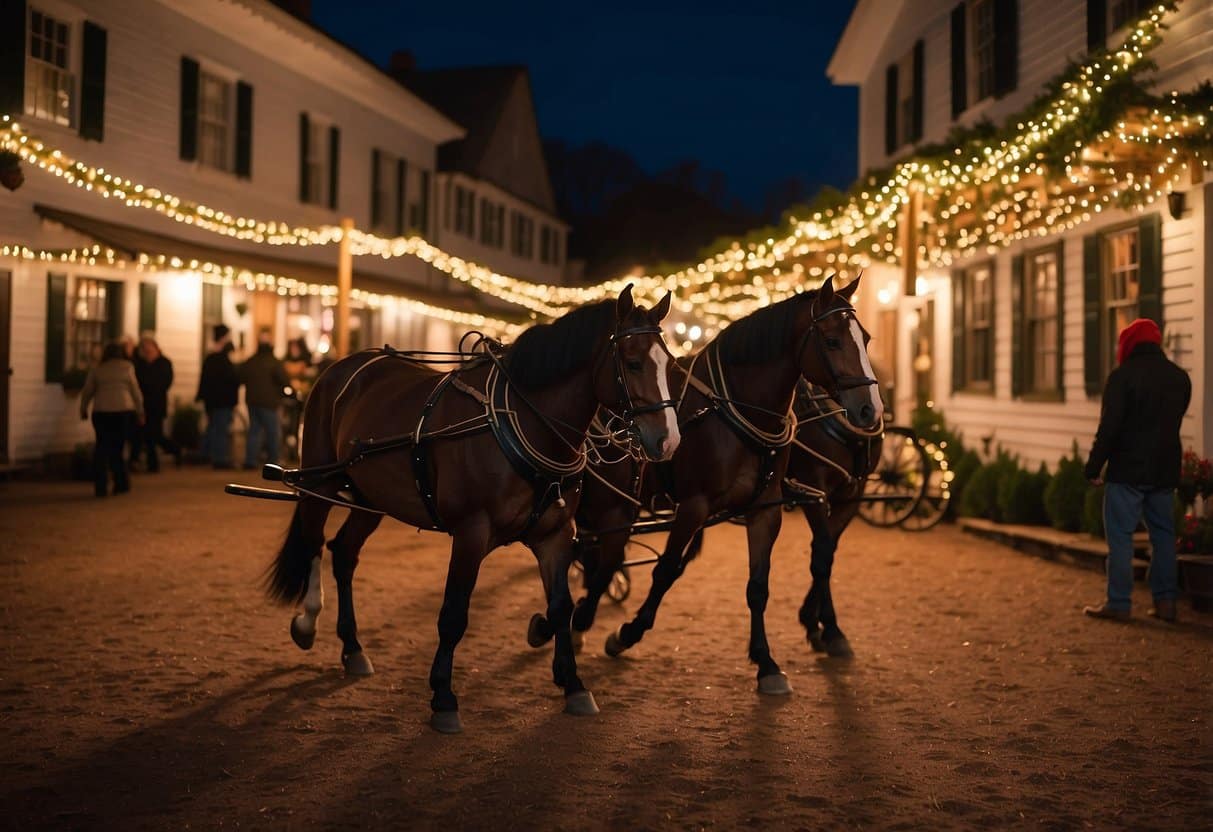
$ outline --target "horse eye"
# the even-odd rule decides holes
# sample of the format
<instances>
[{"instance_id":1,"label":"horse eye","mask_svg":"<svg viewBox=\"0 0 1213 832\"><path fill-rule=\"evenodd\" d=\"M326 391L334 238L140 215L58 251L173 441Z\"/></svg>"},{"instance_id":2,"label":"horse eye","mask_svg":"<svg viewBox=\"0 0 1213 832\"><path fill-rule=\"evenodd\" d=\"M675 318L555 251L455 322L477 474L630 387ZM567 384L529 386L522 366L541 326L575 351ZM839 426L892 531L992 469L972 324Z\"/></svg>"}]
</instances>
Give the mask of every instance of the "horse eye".
<instances>
[{"instance_id":1,"label":"horse eye","mask_svg":"<svg viewBox=\"0 0 1213 832\"><path fill-rule=\"evenodd\" d=\"M638 372L642 369L642 361L635 359L630 359L625 362L626 367L629 371Z\"/></svg>"},{"instance_id":2,"label":"horse eye","mask_svg":"<svg viewBox=\"0 0 1213 832\"><path fill-rule=\"evenodd\" d=\"M833 350L841 349L841 342L838 338L834 337L827 337L826 342L827 348Z\"/></svg>"}]
</instances>

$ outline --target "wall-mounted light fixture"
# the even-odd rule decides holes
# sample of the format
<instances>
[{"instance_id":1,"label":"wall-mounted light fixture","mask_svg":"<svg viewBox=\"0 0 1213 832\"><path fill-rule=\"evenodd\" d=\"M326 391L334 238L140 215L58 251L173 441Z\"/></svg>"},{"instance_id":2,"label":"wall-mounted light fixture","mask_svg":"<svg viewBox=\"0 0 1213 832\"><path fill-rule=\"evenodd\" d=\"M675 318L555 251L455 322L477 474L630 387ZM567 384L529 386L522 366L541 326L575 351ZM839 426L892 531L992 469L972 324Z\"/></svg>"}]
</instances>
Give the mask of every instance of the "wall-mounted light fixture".
<instances>
[{"instance_id":1,"label":"wall-mounted light fixture","mask_svg":"<svg viewBox=\"0 0 1213 832\"><path fill-rule=\"evenodd\" d=\"M1182 218L1186 205L1186 192L1172 191L1167 196L1167 200L1169 212L1173 219L1178 220Z\"/></svg>"}]
</instances>

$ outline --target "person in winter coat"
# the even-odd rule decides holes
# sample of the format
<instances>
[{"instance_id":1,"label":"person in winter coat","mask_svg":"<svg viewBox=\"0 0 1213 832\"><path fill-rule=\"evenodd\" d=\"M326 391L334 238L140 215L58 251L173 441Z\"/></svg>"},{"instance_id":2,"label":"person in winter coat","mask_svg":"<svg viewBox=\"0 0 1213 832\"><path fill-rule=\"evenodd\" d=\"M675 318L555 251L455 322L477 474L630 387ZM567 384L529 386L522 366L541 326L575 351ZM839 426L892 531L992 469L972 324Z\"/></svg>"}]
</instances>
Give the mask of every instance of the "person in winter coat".
<instances>
[{"instance_id":1,"label":"person in winter coat","mask_svg":"<svg viewBox=\"0 0 1213 832\"><path fill-rule=\"evenodd\" d=\"M279 442L281 431L279 416L279 406L291 383L281 361L274 356L269 331L262 331L259 336L258 351L240 367L241 382L245 385L245 400L249 415L249 425L244 463L246 470L258 467L262 447L270 463L277 464L279 460Z\"/></svg>"},{"instance_id":2,"label":"person in winter coat","mask_svg":"<svg viewBox=\"0 0 1213 832\"><path fill-rule=\"evenodd\" d=\"M135 365L136 377L143 395L146 419L139 436L139 447L146 452L148 472L154 473L159 471L158 449L162 449L176 458L178 466L181 461L181 452L179 447L164 435L164 421L167 415L167 395L173 380L173 369L171 361L162 353L154 337L146 333L141 339Z\"/></svg>"},{"instance_id":3,"label":"person in winter coat","mask_svg":"<svg viewBox=\"0 0 1213 832\"><path fill-rule=\"evenodd\" d=\"M89 418L89 405L92 404L92 420L96 436L94 459L94 482L96 497L106 497L108 489L108 473L112 473L115 495L128 492L130 487L123 451L130 426L144 421L144 403L131 362L126 359L121 342L114 342L104 349L101 362L89 371L81 394L80 411L82 421Z\"/></svg>"},{"instance_id":4,"label":"person in winter coat","mask_svg":"<svg viewBox=\"0 0 1213 832\"><path fill-rule=\"evenodd\" d=\"M1180 426L1191 399L1191 382L1187 373L1165 357L1161 347L1161 332L1155 321L1137 318L1118 335L1118 366L1109 376L1104 389L1100 423L1085 470L1086 477L1095 487L1105 482L1104 517L1109 554L1107 562L1107 599L1102 605L1085 607L1084 613L1093 617L1127 620L1130 615L1132 585L1132 535L1143 513L1151 543L1150 584L1155 606L1149 614L1166 621L1176 620L1177 572L1173 507L1174 491L1179 482L1182 454Z\"/></svg>"},{"instance_id":5,"label":"person in winter coat","mask_svg":"<svg viewBox=\"0 0 1213 832\"><path fill-rule=\"evenodd\" d=\"M237 371L230 358L230 354L234 349L231 341L230 330L226 325L218 324L213 327L213 349L204 360L201 370L198 390L195 400L203 403L207 416L206 442L209 458L216 469L231 469L232 465L230 445L230 434L234 407L237 403L240 383Z\"/></svg>"}]
</instances>

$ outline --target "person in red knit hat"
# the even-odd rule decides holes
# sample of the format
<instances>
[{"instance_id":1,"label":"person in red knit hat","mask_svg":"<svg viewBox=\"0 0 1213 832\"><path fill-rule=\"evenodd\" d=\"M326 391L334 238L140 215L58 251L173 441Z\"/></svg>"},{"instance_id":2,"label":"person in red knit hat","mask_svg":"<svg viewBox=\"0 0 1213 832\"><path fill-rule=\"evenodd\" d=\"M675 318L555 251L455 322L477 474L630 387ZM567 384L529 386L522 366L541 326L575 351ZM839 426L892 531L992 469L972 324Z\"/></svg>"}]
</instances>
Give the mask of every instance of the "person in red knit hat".
<instances>
[{"instance_id":1,"label":"person in red knit hat","mask_svg":"<svg viewBox=\"0 0 1213 832\"><path fill-rule=\"evenodd\" d=\"M1182 454L1180 426L1191 399L1191 382L1187 373L1166 357L1161 348L1161 331L1153 319L1135 319L1119 333L1117 354L1118 366L1109 376L1104 389L1100 422L1084 473L1093 486L1105 483L1104 521L1109 553L1107 561L1107 599L1103 604L1085 607L1084 613L1095 618L1127 620L1130 616L1132 586L1132 536L1143 513L1151 543L1149 578L1155 605L1150 614L1168 622L1176 620L1177 577L1173 498L1179 479Z\"/></svg>"}]
</instances>

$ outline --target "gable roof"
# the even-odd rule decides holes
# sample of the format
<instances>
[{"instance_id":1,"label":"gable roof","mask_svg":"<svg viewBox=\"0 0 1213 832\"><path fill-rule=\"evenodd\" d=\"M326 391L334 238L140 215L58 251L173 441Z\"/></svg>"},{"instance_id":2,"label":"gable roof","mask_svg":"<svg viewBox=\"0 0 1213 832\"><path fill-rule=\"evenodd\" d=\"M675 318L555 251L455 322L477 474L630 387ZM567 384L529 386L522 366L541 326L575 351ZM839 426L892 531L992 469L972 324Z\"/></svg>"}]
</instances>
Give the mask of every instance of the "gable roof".
<instances>
[{"instance_id":1,"label":"gable roof","mask_svg":"<svg viewBox=\"0 0 1213 832\"><path fill-rule=\"evenodd\" d=\"M827 75L835 85L860 85L866 80L904 6L904 0L858 0L827 67Z\"/></svg>"},{"instance_id":2,"label":"gable roof","mask_svg":"<svg viewBox=\"0 0 1213 832\"><path fill-rule=\"evenodd\" d=\"M463 139L448 142L439 147L438 168L442 171L457 171L489 182L555 216L556 204L538 131L527 68L519 65L462 67L424 71L414 70L398 76L405 86L468 131ZM493 154L501 151L501 138L498 134L511 110L528 135L522 137L527 150L524 164L504 165Z\"/></svg>"}]
</instances>

